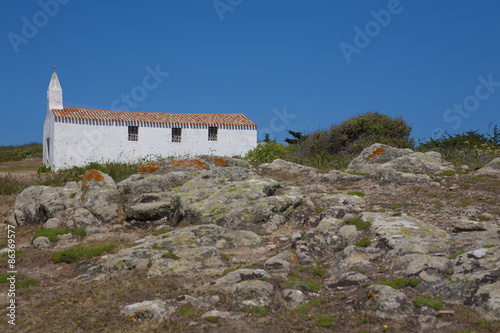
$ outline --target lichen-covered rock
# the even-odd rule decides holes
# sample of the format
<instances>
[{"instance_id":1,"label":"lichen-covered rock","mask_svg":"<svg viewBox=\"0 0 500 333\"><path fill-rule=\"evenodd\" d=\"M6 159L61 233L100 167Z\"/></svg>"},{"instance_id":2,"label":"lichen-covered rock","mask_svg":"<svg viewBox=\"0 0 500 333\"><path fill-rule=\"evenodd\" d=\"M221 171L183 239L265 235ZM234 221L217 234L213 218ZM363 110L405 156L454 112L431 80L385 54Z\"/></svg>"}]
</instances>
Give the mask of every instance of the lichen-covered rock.
<instances>
[{"instance_id":1,"label":"lichen-covered rock","mask_svg":"<svg viewBox=\"0 0 500 333\"><path fill-rule=\"evenodd\" d=\"M133 270L148 270L147 275L152 276L167 274L177 275L192 272L201 272L205 270L225 267L218 249L229 249L241 247L254 248L261 246L263 240L253 232L241 230L236 231L225 229L216 225L200 225L172 231L159 236L147 238L133 247L124 249L114 254L110 254L98 265L91 268L86 272L79 276L79 280L99 279L105 273L122 273Z\"/></svg>"},{"instance_id":2,"label":"lichen-covered rock","mask_svg":"<svg viewBox=\"0 0 500 333\"><path fill-rule=\"evenodd\" d=\"M371 229L377 236L379 240L388 246L392 250L390 254L397 256L405 254L422 254L445 253L454 245L449 234L443 230L422 222L412 217L404 215L402 216L392 216L385 214L364 212L362 216L363 221L371 223Z\"/></svg>"},{"instance_id":3,"label":"lichen-covered rock","mask_svg":"<svg viewBox=\"0 0 500 333\"><path fill-rule=\"evenodd\" d=\"M271 270L276 271L289 271L291 266L292 265L296 265L298 260L297 255L290 251L285 251L273 257L268 259L265 263L265 267Z\"/></svg>"},{"instance_id":4,"label":"lichen-covered rock","mask_svg":"<svg viewBox=\"0 0 500 333\"><path fill-rule=\"evenodd\" d=\"M398 170L400 170L411 173L426 173L424 172L434 173L446 171L453 171L454 169L452 165L448 162L443 159L440 153L432 151L424 153L416 152L396 158L388 162L383 164L383 167L389 167Z\"/></svg>"},{"instance_id":5,"label":"lichen-covered rock","mask_svg":"<svg viewBox=\"0 0 500 333\"><path fill-rule=\"evenodd\" d=\"M247 280L239 283L234 286L229 293L229 297L235 301L239 306L253 307L260 306L266 306L270 303L272 298L273 288L272 284L264 281L256 280Z\"/></svg>"},{"instance_id":6,"label":"lichen-covered rock","mask_svg":"<svg viewBox=\"0 0 500 333\"><path fill-rule=\"evenodd\" d=\"M255 280L263 278L270 278L270 276L265 270L259 269L239 269L229 273L225 276L221 277L210 283L211 286L214 286L220 289L227 291L231 290L234 286L244 281Z\"/></svg>"},{"instance_id":7,"label":"lichen-covered rock","mask_svg":"<svg viewBox=\"0 0 500 333\"><path fill-rule=\"evenodd\" d=\"M63 212L66 208L59 190L57 188L45 186L32 186L22 191L15 200L14 211L16 222L20 225L26 225L43 224L50 218L54 217L59 213Z\"/></svg>"},{"instance_id":8,"label":"lichen-covered rock","mask_svg":"<svg viewBox=\"0 0 500 333\"><path fill-rule=\"evenodd\" d=\"M125 316L132 320L146 321L153 320L160 320L165 319L175 312L175 307L167 303L160 300L155 300L153 301L145 301L140 303L136 303L125 306L121 309L120 313Z\"/></svg>"},{"instance_id":9,"label":"lichen-covered rock","mask_svg":"<svg viewBox=\"0 0 500 333\"><path fill-rule=\"evenodd\" d=\"M316 177L318 170L312 167L305 166L291 162L280 159L276 159L271 163L265 163L258 166L260 170L266 173L280 173L289 175L302 176Z\"/></svg>"},{"instance_id":10,"label":"lichen-covered rock","mask_svg":"<svg viewBox=\"0 0 500 333\"><path fill-rule=\"evenodd\" d=\"M216 268L224 267L225 265L217 248L208 246L202 246L196 248L180 249L173 251L167 251L169 250L155 252L151 258L151 267L148 272L148 276L157 276L165 274L182 275L190 272Z\"/></svg>"},{"instance_id":11,"label":"lichen-covered rock","mask_svg":"<svg viewBox=\"0 0 500 333\"><path fill-rule=\"evenodd\" d=\"M404 149L396 148L386 145L377 143L366 148L361 152L359 156L352 160L347 169L347 172L356 172L369 173L375 170L385 163L393 160L399 157L411 154L414 152L410 149Z\"/></svg>"},{"instance_id":12,"label":"lichen-covered rock","mask_svg":"<svg viewBox=\"0 0 500 333\"><path fill-rule=\"evenodd\" d=\"M453 166L448 162L442 159L441 153L435 152L425 152L427 153L414 152L410 149L400 149L377 143L364 149L359 156L354 159L350 164L347 170L349 172L357 172L372 173L381 168L391 168L398 171L403 171L403 173L434 173L454 170Z\"/></svg>"},{"instance_id":13,"label":"lichen-covered rock","mask_svg":"<svg viewBox=\"0 0 500 333\"><path fill-rule=\"evenodd\" d=\"M191 224L212 223L234 230L251 230L262 234L269 233L264 224L271 221L277 224L284 222L284 219L272 219L276 215L284 216L300 203L303 198L297 188L287 188L277 191L279 186L276 181L260 177L247 169L239 167L229 167L225 168L218 168L202 172L196 177L187 182L182 186L174 190L174 194L169 215L171 223L174 227L183 217Z\"/></svg>"},{"instance_id":14,"label":"lichen-covered rock","mask_svg":"<svg viewBox=\"0 0 500 333\"><path fill-rule=\"evenodd\" d=\"M195 175L185 172L171 172L166 174L152 174L146 173L133 175L117 184L118 189L122 196L125 203L127 203L135 199L144 194L165 192L170 191L174 188L182 185Z\"/></svg>"},{"instance_id":15,"label":"lichen-covered rock","mask_svg":"<svg viewBox=\"0 0 500 333\"><path fill-rule=\"evenodd\" d=\"M374 309L378 317L390 319L400 319L410 314L412 309L412 303L410 299L401 292L393 289L393 288L383 285L372 285L368 287L368 294L372 295L366 303L366 307L369 309Z\"/></svg>"},{"instance_id":16,"label":"lichen-covered rock","mask_svg":"<svg viewBox=\"0 0 500 333\"><path fill-rule=\"evenodd\" d=\"M304 293L300 290L289 289L285 289L281 291L281 295L283 298L288 304L291 309L293 309L306 302L308 299Z\"/></svg>"},{"instance_id":17,"label":"lichen-covered rock","mask_svg":"<svg viewBox=\"0 0 500 333\"><path fill-rule=\"evenodd\" d=\"M405 172L400 172L391 167L384 166L381 167L371 172L370 175L374 178L381 184L396 184L400 185L409 184L428 184L434 181L427 175L423 174L417 174Z\"/></svg>"},{"instance_id":18,"label":"lichen-covered rock","mask_svg":"<svg viewBox=\"0 0 500 333\"><path fill-rule=\"evenodd\" d=\"M353 174L336 170L331 170L329 173L325 174L320 174L316 177L320 180L324 182L335 184L344 181L350 181L352 182L359 181L365 178L363 175Z\"/></svg>"},{"instance_id":19,"label":"lichen-covered rock","mask_svg":"<svg viewBox=\"0 0 500 333\"><path fill-rule=\"evenodd\" d=\"M62 224L61 220L57 218L50 218L43 226L44 229L59 228Z\"/></svg>"},{"instance_id":20,"label":"lichen-covered rock","mask_svg":"<svg viewBox=\"0 0 500 333\"><path fill-rule=\"evenodd\" d=\"M85 173L82 177L82 196L83 206L87 209L103 223L111 223L117 220L121 199L120 194L113 179L108 175L93 169Z\"/></svg>"},{"instance_id":21,"label":"lichen-covered rock","mask_svg":"<svg viewBox=\"0 0 500 333\"><path fill-rule=\"evenodd\" d=\"M127 219L130 219L144 221L152 221L161 219L169 215L172 194L167 192L168 193L144 193L124 204L124 211Z\"/></svg>"},{"instance_id":22,"label":"lichen-covered rock","mask_svg":"<svg viewBox=\"0 0 500 333\"><path fill-rule=\"evenodd\" d=\"M150 246L149 244L161 249L167 249L190 248L202 246L212 246L221 249L226 249L242 247L254 248L262 246L262 238L256 234L250 231L240 230L229 230L216 225L208 224L210 225L201 225L175 230L165 235L157 237L155 240L143 243L142 247Z\"/></svg>"},{"instance_id":23,"label":"lichen-covered rock","mask_svg":"<svg viewBox=\"0 0 500 333\"><path fill-rule=\"evenodd\" d=\"M477 171L478 174L483 174L500 175L500 157L498 157L494 159L489 163L482 168Z\"/></svg>"},{"instance_id":24,"label":"lichen-covered rock","mask_svg":"<svg viewBox=\"0 0 500 333\"><path fill-rule=\"evenodd\" d=\"M39 249L49 249L50 247L50 241L47 237L43 237L43 236L41 237L37 237L33 242L33 244L34 248Z\"/></svg>"}]
</instances>

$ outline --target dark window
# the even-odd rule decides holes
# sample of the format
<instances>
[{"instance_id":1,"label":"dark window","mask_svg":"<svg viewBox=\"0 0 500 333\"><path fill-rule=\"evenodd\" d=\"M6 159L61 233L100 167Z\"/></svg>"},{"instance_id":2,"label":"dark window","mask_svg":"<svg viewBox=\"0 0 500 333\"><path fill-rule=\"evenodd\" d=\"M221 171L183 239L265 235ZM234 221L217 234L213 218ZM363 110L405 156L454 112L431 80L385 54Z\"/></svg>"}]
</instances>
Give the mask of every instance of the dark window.
<instances>
[{"instance_id":1,"label":"dark window","mask_svg":"<svg viewBox=\"0 0 500 333\"><path fill-rule=\"evenodd\" d=\"M218 128L216 127L209 127L208 132L208 141L217 141L217 136Z\"/></svg>"},{"instance_id":2,"label":"dark window","mask_svg":"<svg viewBox=\"0 0 500 333\"><path fill-rule=\"evenodd\" d=\"M128 126L128 141L138 141L138 126Z\"/></svg>"},{"instance_id":3,"label":"dark window","mask_svg":"<svg viewBox=\"0 0 500 333\"><path fill-rule=\"evenodd\" d=\"M181 128L172 128L172 142L181 142Z\"/></svg>"}]
</instances>

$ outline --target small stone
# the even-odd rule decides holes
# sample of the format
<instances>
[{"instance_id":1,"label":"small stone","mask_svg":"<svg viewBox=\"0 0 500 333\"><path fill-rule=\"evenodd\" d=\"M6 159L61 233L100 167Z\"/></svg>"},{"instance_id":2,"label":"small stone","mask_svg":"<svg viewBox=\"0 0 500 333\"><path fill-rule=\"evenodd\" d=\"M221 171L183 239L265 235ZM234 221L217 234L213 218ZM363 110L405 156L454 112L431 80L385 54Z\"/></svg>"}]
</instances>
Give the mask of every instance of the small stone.
<instances>
[{"instance_id":1,"label":"small stone","mask_svg":"<svg viewBox=\"0 0 500 333\"><path fill-rule=\"evenodd\" d=\"M291 241L296 241L302 238L302 234L300 233L295 233L296 234L293 234L291 239L293 240Z\"/></svg>"},{"instance_id":2,"label":"small stone","mask_svg":"<svg viewBox=\"0 0 500 333\"><path fill-rule=\"evenodd\" d=\"M486 248L482 248L480 249L474 250L472 254L475 258L479 259L483 258L486 254L487 253L487 249Z\"/></svg>"},{"instance_id":3,"label":"small stone","mask_svg":"<svg viewBox=\"0 0 500 333\"><path fill-rule=\"evenodd\" d=\"M59 240L69 240L73 238L73 234L69 233L64 234L60 235L57 236Z\"/></svg>"},{"instance_id":4,"label":"small stone","mask_svg":"<svg viewBox=\"0 0 500 333\"><path fill-rule=\"evenodd\" d=\"M454 316L454 311L450 310L443 310L436 312L436 316L439 317L449 317Z\"/></svg>"},{"instance_id":5,"label":"small stone","mask_svg":"<svg viewBox=\"0 0 500 333\"><path fill-rule=\"evenodd\" d=\"M33 242L33 246L37 249L46 249L50 248L50 240L46 237L37 237Z\"/></svg>"},{"instance_id":6,"label":"small stone","mask_svg":"<svg viewBox=\"0 0 500 333\"><path fill-rule=\"evenodd\" d=\"M58 218L52 218L48 220L47 221L43 226L43 228L47 229L56 228L60 227L62 223L61 222Z\"/></svg>"}]
</instances>

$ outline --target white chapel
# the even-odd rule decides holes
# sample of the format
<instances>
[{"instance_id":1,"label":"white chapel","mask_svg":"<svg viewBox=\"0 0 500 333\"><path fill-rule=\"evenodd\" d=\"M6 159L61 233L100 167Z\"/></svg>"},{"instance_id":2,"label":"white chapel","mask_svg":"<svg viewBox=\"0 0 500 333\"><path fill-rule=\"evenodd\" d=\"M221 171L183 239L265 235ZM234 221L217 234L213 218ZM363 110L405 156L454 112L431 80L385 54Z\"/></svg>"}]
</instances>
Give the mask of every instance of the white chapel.
<instances>
[{"instance_id":1,"label":"white chapel","mask_svg":"<svg viewBox=\"0 0 500 333\"><path fill-rule=\"evenodd\" d=\"M50 166L53 171L74 166L83 166L92 162L120 162L133 163L145 158L176 156L214 155L221 156L242 156L257 146L257 125L242 113L213 114L183 113L134 112L101 110L67 107L63 106L62 89L54 68L47 94L47 115L44 123L43 140L43 160L45 165Z\"/></svg>"}]
</instances>

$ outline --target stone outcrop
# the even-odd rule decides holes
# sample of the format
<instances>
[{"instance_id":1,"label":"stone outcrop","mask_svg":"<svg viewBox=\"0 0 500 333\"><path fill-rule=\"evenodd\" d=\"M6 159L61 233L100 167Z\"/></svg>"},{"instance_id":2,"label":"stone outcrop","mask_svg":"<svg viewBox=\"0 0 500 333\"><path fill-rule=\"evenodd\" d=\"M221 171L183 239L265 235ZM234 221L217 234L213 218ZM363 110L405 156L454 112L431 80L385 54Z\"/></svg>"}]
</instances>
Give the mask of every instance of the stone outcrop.
<instances>
[{"instance_id":1,"label":"stone outcrop","mask_svg":"<svg viewBox=\"0 0 500 333\"><path fill-rule=\"evenodd\" d=\"M439 319L451 313L448 308L439 313L430 306L420 307L415 304L416 298L438 299L450 307L471 307L485 318L500 318L500 219L494 211L486 209L485 203L495 204L495 196L477 197L472 208L449 207L450 212L436 217L413 210L411 195L440 180L439 186L446 186L448 179L438 174L455 169L436 153L421 153L377 144L365 149L349 166L350 173L334 170L327 173L281 160L259 166L259 175L243 160L207 157L144 164L140 172L116 184L110 177L95 170L89 171L79 183L72 182L60 188L38 186L28 188L19 195L8 221L22 225L43 224L44 228L79 227L88 230L84 242L93 243L125 233L137 226L145 227L139 237L123 238L118 251L78 263L73 275L78 282L126 278L129 273L148 279L190 281L181 294L165 299L158 296L119 305L121 315L134 321L168 320L185 306L192 310L190 326L198 325L199 320L217 322L214 318L246 320L258 311L291 310L298 315L317 299L330 303L342 303L342 311L358 313L389 322L409 321L418 330L438 330L447 324ZM34 250L55 251L80 243L83 237L68 233L51 243L47 237L38 237L33 243ZM400 187L411 189L403 200L408 206L388 209L389 203L381 196ZM445 198L453 198L457 187L444 187ZM499 169L497 158L479 171Z\"/></svg>"}]
</instances>

